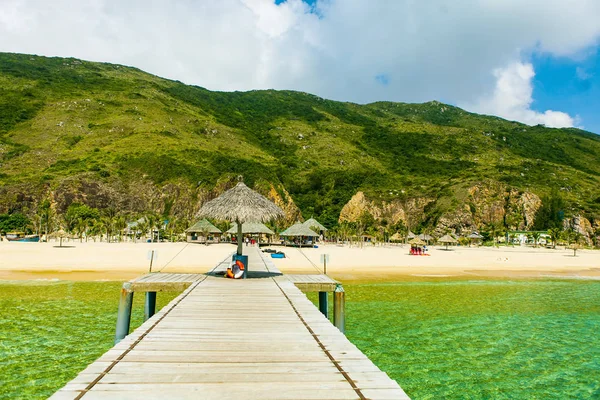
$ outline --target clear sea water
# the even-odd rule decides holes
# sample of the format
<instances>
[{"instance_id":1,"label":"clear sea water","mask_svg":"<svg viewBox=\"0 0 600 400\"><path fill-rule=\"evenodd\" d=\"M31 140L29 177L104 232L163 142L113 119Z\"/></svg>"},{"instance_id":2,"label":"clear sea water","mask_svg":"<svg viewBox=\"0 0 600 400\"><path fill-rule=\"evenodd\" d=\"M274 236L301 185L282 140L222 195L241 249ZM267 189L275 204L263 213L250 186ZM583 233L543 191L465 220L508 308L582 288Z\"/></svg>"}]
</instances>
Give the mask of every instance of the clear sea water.
<instances>
[{"instance_id":1,"label":"clear sea water","mask_svg":"<svg viewBox=\"0 0 600 400\"><path fill-rule=\"evenodd\" d=\"M397 381L413 399L600 399L600 282L552 280L480 281L438 280L428 281L345 285L347 300L347 336L381 368ZM18 398L37 399L46 398L72 378L87 365L112 346L120 282L0 282L0 399ZM142 296L138 296L134 307L133 326L142 322ZM158 306L164 306L175 294L158 295Z\"/></svg>"}]
</instances>

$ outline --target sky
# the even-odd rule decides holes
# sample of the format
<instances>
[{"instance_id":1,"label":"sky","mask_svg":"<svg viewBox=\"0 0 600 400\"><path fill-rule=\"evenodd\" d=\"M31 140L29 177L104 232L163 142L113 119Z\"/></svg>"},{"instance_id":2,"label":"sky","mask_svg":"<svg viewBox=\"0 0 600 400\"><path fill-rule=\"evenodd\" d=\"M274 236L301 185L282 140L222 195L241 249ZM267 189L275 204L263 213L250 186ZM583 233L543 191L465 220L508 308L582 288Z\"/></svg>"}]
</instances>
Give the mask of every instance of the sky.
<instances>
[{"instance_id":1,"label":"sky","mask_svg":"<svg viewBox=\"0 0 600 400\"><path fill-rule=\"evenodd\" d=\"M287 89L312 93L325 98L362 103L377 101L422 102L436 100L458 106L473 112L494 115L532 125L541 124L552 127L577 127L600 134L600 49L600 0L170 0L0 0L0 51L71 57L130 65L160 76L216 90Z\"/></svg>"}]
</instances>

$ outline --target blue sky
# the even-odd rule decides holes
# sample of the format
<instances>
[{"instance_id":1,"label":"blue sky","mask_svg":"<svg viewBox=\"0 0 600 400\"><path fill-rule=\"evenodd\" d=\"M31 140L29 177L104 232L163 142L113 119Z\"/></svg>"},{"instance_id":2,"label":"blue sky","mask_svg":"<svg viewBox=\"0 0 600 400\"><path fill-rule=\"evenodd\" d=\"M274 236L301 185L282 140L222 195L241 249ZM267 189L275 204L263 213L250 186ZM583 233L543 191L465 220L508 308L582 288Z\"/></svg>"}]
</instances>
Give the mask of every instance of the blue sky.
<instances>
[{"instance_id":1,"label":"blue sky","mask_svg":"<svg viewBox=\"0 0 600 400\"><path fill-rule=\"evenodd\" d=\"M598 62L600 37L600 1L576 0L234 0L168 2L140 0L106 0L84 1L62 0L0 0L0 51L69 57L134 66L159 76L222 91L265 89L298 90L335 100L365 103L377 101L420 102L436 100L459 106L469 111L497 116L531 125L542 124L552 127L581 127L600 134L600 67Z\"/></svg>"},{"instance_id":2,"label":"blue sky","mask_svg":"<svg viewBox=\"0 0 600 400\"><path fill-rule=\"evenodd\" d=\"M600 134L600 65L599 61L600 53L599 48L592 48L587 56L576 59L538 55L532 56L532 61L536 74L534 81L534 89L533 96L535 100L532 107L537 110L554 109L563 111L573 115L578 115L581 119L581 124L585 129Z\"/></svg>"}]
</instances>

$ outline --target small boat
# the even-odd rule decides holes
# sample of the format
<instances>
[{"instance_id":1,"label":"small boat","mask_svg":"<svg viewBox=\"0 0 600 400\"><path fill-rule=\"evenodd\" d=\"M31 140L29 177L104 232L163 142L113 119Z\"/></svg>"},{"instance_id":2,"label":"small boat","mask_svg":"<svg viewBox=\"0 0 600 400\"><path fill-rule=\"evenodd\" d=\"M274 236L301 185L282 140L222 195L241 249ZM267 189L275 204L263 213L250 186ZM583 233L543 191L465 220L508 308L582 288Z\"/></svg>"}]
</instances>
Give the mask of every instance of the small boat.
<instances>
[{"instance_id":1,"label":"small boat","mask_svg":"<svg viewBox=\"0 0 600 400\"><path fill-rule=\"evenodd\" d=\"M5 235L8 241L23 242L39 242L40 238L39 235L26 235L22 232L9 232Z\"/></svg>"}]
</instances>

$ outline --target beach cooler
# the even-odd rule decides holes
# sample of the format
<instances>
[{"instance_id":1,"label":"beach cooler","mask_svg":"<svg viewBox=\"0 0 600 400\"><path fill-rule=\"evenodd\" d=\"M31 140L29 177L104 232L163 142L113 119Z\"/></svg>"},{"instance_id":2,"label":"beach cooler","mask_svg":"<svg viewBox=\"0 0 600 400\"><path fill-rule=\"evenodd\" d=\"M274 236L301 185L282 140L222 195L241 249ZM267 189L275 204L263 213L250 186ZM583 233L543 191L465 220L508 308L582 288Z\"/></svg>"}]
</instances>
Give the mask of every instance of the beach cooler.
<instances>
[{"instance_id":1,"label":"beach cooler","mask_svg":"<svg viewBox=\"0 0 600 400\"><path fill-rule=\"evenodd\" d=\"M280 259L285 258L285 254L283 253L272 253L271 256L271 258L276 258Z\"/></svg>"}]
</instances>

